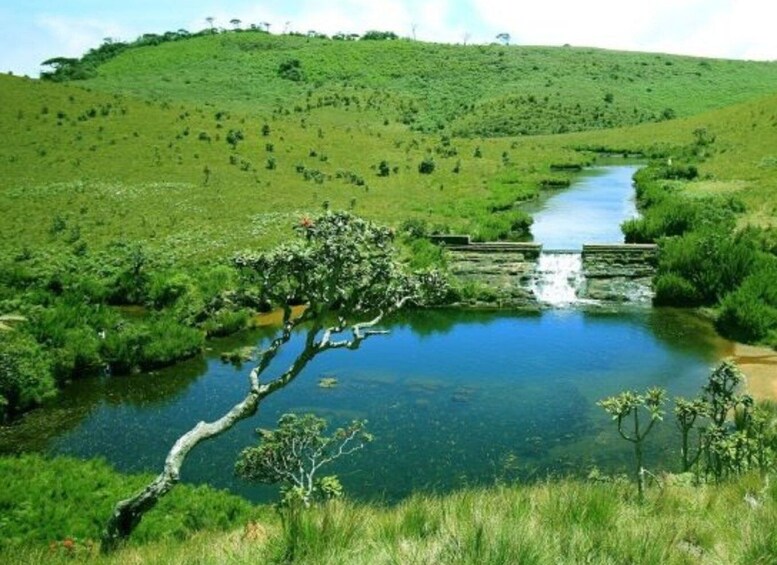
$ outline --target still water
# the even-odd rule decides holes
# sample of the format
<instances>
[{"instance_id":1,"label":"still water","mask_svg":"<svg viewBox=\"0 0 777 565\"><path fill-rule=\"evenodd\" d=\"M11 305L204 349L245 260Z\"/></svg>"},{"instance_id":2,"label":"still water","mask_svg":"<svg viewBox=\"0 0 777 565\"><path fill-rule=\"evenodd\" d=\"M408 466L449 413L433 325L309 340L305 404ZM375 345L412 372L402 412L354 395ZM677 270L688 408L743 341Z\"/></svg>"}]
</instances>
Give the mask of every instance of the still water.
<instances>
[{"instance_id":1,"label":"still water","mask_svg":"<svg viewBox=\"0 0 777 565\"><path fill-rule=\"evenodd\" d=\"M571 188L559 192L526 207L535 220L531 228L534 241L542 243L544 250L580 250L583 244L604 244L623 243L624 237L620 229L621 223L638 215L632 178L641 165L614 165L589 168L577 175Z\"/></svg>"},{"instance_id":2,"label":"still water","mask_svg":"<svg viewBox=\"0 0 777 565\"><path fill-rule=\"evenodd\" d=\"M314 412L336 426L356 418L366 418L376 441L332 470L339 473L350 495L395 500L415 490L445 491L466 485L586 472L595 466L610 473L627 469L631 447L623 442L595 401L627 388L666 387L672 396L695 394L724 345L706 324L678 310L646 309L619 313L586 313L574 310L528 315L447 310L409 313L389 323L390 335L372 337L356 352L334 350L317 357L295 383L266 400L255 418L241 423L224 435L195 449L184 467L183 479L227 488L257 500L274 497L273 488L248 485L233 477L232 467L240 449L255 442L254 428L272 426L285 411ZM76 381L53 406L32 413L20 424L0 437L0 450L34 449L80 457L104 457L122 471L159 471L167 451L178 436L202 419L215 419L246 394L249 365L238 368L221 362L214 350L208 357L158 372L127 377ZM670 438L673 426L670 417L652 439L648 463L651 469L677 466L677 443ZM300 345L298 341L278 359L277 368L285 368ZM321 377L336 377L339 384L331 390L317 386ZM236 339L215 343L216 350L238 346ZM258 343L268 339L268 335L253 334Z\"/></svg>"},{"instance_id":3,"label":"still water","mask_svg":"<svg viewBox=\"0 0 777 565\"><path fill-rule=\"evenodd\" d=\"M258 415L216 439L198 446L184 465L182 480L227 488L258 501L277 497L276 488L246 484L233 476L233 464L241 449L256 442L255 428L272 427L283 412L315 412L337 427L353 419L366 419L376 441L333 468L352 497L395 501L415 491L447 491L467 485L542 478L549 475L586 474L595 467L612 474L630 469L631 446L620 439L611 421L595 402L623 390L660 386L669 389L670 397L695 394L728 344L716 336L710 325L683 311L645 308L607 312L586 312L572 308L532 314L443 310L410 312L387 322L388 335L371 337L358 351L329 351L315 359L292 385L265 400ZM0 430L0 452L31 450L88 458L103 457L122 471L159 471L173 441L199 421L216 419L246 394L250 366L236 367L219 361L219 352L247 344L266 345L273 331L265 328L248 335L213 342L207 355L165 370L127 377L83 380L73 383L54 403L31 413L13 427ZM617 225L631 213L633 167L624 166L583 174L580 183L546 201L535 225L535 239L550 248L616 240ZM649 439L645 465L652 470L677 467L680 452L670 414ZM277 359L267 378L286 368L301 346L299 335ZM317 386L320 378L335 377L339 385L330 389ZM563 240L550 240L558 229L568 234ZM580 213L585 202L594 203L590 212ZM596 215L603 206L611 211L605 216Z\"/></svg>"}]
</instances>

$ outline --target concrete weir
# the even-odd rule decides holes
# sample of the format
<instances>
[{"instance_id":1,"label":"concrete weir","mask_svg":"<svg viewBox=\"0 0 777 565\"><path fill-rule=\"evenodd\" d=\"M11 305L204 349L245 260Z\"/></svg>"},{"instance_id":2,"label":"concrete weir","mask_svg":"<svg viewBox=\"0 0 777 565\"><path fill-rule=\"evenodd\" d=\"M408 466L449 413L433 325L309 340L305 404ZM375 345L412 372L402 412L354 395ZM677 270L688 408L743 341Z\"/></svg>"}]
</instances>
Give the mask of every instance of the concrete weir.
<instances>
[{"instance_id":1,"label":"concrete weir","mask_svg":"<svg viewBox=\"0 0 777 565\"><path fill-rule=\"evenodd\" d=\"M583 274L586 282L583 296L588 299L610 302L646 302L652 298L652 281L655 274L658 258L658 247L654 244L615 244L609 245L592 244L583 246L582 253Z\"/></svg>"},{"instance_id":2,"label":"concrete weir","mask_svg":"<svg viewBox=\"0 0 777 565\"><path fill-rule=\"evenodd\" d=\"M652 296L652 278L655 273L658 253L657 246L640 244L584 245L581 253L573 251L544 251L540 243L494 242L474 243L467 235L433 237L433 241L445 247L451 274L464 283L473 282L491 289L497 304L504 306L533 306L543 301L538 297L540 285L547 284L548 273L539 268L540 256L556 253L582 255L582 276L575 278L573 293L580 301L618 303L628 302L649 303ZM560 271L559 276L570 277L569 273ZM575 303L567 299L564 306Z\"/></svg>"},{"instance_id":3,"label":"concrete weir","mask_svg":"<svg viewBox=\"0 0 777 565\"><path fill-rule=\"evenodd\" d=\"M452 275L464 283L471 282L486 286L493 291L499 303L503 305L526 305L536 302L531 287L542 245L533 243L495 242L473 243L468 236L434 238L437 242L445 246Z\"/></svg>"}]
</instances>

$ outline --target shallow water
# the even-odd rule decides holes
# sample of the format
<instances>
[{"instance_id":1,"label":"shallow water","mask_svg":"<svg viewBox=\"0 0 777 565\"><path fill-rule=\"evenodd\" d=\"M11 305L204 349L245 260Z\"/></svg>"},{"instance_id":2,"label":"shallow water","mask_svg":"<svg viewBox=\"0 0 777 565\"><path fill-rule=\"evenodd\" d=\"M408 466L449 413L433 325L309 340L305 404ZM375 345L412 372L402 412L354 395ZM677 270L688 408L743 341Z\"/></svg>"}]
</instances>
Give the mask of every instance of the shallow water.
<instances>
[{"instance_id":1,"label":"shallow water","mask_svg":"<svg viewBox=\"0 0 777 565\"><path fill-rule=\"evenodd\" d=\"M631 452L595 401L628 388L667 387L671 396L695 394L724 345L705 324L683 312L659 309L605 314L568 311L528 315L443 310L408 313L389 324L390 335L372 337L357 352L331 351L315 359L295 383L265 401L258 416L237 426L227 434L195 449L184 467L183 479L227 488L258 500L275 497L275 489L248 485L232 476L232 467L240 449L255 442L254 428L272 426L283 412L309 410L328 419L332 428L355 418L366 418L376 441L336 467L349 493L357 497L396 500L418 490L446 491L466 485L543 477L549 474L587 473L594 466L609 472L626 470ZM104 457L123 471L159 471L167 451L178 436L202 419L215 419L246 393L249 366L238 368L220 362L214 350L206 361L195 361L163 371L110 380L87 380L74 383L56 404L29 415L12 433L0 436L0 450L34 449L83 457ZM647 462L650 469L675 466L677 445L666 445L673 428L670 418L654 438ZM278 360L277 368L285 367L300 344L298 339ZM339 385L329 390L318 386L319 377L336 376ZM234 347L235 339L216 343L218 349ZM55 419L63 413L70 415L63 423Z\"/></svg>"},{"instance_id":2,"label":"shallow water","mask_svg":"<svg viewBox=\"0 0 777 565\"><path fill-rule=\"evenodd\" d=\"M276 498L276 488L246 484L233 476L233 464L240 450L256 441L255 428L272 426L284 412L313 412L328 419L331 428L365 417L376 441L326 472L338 473L351 496L395 501L415 491L447 491L467 485L540 478L550 475L585 474L595 467L612 474L630 469L631 446L620 439L611 420L595 405L599 399L629 389L663 386L672 396L695 395L714 363L730 348L706 322L679 310L641 308L611 312L586 312L570 309L531 314L442 310L408 312L386 324L391 334L371 337L358 351L330 351L314 360L292 385L265 400L258 415L194 450L183 468L182 480L224 487L258 501ZM121 378L91 379L74 382L54 403L31 413L11 428L0 428L0 452L32 450L83 457L103 457L123 471L159 471L172 443L200 420L215 420L246 394L250 366L236 367L220 362L218 352L269 341L274 329L263 328L251 334L215 341L208 355L161 371ZM557 193L541 204L534 227L536 239L550 248L570 249L585 243L621 241L618 224L633 213L631 178L635 165L588 172L568 191ZM652 470L677 467L679 449L669 406L667 419L649 438L645 465ZM286 367L302 345L298 335L277 359L266 379ZM336 388L320 388L317 382L326 376L338 379ZM570 221L571 209L580 221Z\"/></svg>"}]
</instances>

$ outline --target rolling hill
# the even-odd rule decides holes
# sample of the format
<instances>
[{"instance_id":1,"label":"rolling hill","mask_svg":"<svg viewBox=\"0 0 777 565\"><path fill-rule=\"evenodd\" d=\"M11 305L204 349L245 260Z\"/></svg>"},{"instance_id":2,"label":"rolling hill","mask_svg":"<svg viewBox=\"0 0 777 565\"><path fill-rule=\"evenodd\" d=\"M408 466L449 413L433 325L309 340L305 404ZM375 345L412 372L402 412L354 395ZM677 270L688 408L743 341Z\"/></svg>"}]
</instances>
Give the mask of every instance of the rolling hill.
<instances>
[{"instance_id":1,"label":"rolling hill","mask_svg":"<svg viewBox=\"0 0 777 565\"><path fill-rule=\"evenodd\" d=\"M574 149L621 149L658 154L693 142L693 130L703 127L717 135L697 190L744 192L754 221L767 225L773 220L773 137L777 98L749 102L777 89L777 65L563 47L448 46L407 41L342 41L251 32L230 33L129 48L99 65L93 78L59 84L0 76L0 124L6 136L0 151L0 204L8 230L0 245L4 251L63 245L80 239L98 247L117 238L146 240L150 246L173 250L177 259L220 258L246 246L265 246L283 237L288 219L319 208L323 202L396 225L407 219L421 219L442 229L471 232L486 239L509 234L511 225L521 221L511 204L536 195L543 181L564 179L565 174L551 171L551 164L589 162L595 154ZM581 134L504 137L506 133L554 132L566 129L588 129ZM418 172L423 161L434 163L428 175ZM638 123L642 126L605 130L601 127Z\"/></svg>"}]
</instances>

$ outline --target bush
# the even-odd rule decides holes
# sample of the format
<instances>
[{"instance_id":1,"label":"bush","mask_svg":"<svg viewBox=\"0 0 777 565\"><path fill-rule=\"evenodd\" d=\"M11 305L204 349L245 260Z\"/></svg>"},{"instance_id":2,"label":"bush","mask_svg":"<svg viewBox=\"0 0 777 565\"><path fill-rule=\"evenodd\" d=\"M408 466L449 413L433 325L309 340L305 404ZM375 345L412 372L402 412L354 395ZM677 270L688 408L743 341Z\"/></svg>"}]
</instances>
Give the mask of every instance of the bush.
<instances>
[{"instance_id":1,"label":"bush","mask_svg":"<svg viewBox=\"0 0 777 565\"><path fill-rule=\"evenodd\" d=\"M654 282L655 292L654 302L656 305L679 306L691 306L700 304L702 300L693 284L676 273L666 273L657 276Z\"/></svg>"},{"instance_id":2,"label":"bush","mask_svg":"<svg viewBox=\"0 0 777 565\"><path fill-rule=\"evenodd\" d=\"M739 286L744 279L752 272L758 262L758 252L748 239L708 232L693 232L683 237L666 240L662 248L659 265L659 274L671 273L683 279L693 287L699 300L686 305L714 305Z\"/></svg>"},{"instance_id":3,"label":"bush","mask_svg":"<svg viewBox=\"0 0 777 565\"><path fill-rule=\"evenodd\" d=\"M13 548L39 546L68 538L82 540L98 540L105 521L117 500L125 497L150 479L146 476L119 474L103 461L95 460L83 461L61 457L49 459L39 455L28 454L17 457L0 457L0 474L3 478L3 487L0 491L0 506L3 510L2 520L3 534L0 538L0 552L13 553ZM250 503L239 497L204 486L196 487L182 484L160 502L158 508L146 515L130 543L147 543L152 540L171 539L185 539L198 530L228 530L238 528L255 516L256 511Z\"/></svg>"},{"instance_id":4,"label":"bush","mask_svg":"<svg viewBox=\"0 0 777 565\"><path fill-rule=\"evenodd\" d=\"M297 59L289 59L280 64L277 72L279 77L289 80L297 82L303 81L305 78L304 72L302 70L300 61Z\"/></svg>"},{"instance_id":5,"label":"bush","mask_svg":"<svg viewBox=\"0 0 777 565\"><path fill-rule=\"evenodd\" d=\"M773 331L777 330L777 270L776 261L772 259L771 264L761 269L747 278L738 289L726 296L722 301L720 314L716 324L720 332L728 337L742 341L753 342L766 340Z\"/></svg>"},{"instance_id":6,"label":"bush","mask_svg":"<svg viewBox=\"0 0 777 565\"><path fill-rule=\"evenodd\" d=\"M435 169L435 162L433 158L427 157L418 165L418 169L419 173L424 174L431 174Z\"/></svg>"},{"instance_id":7,"label":"bush","mask_svg":"<svg viewBox=\"0 0 777 565\"><path fill-rule=\"evenodd\" d=\"M207 336L224 336L229 335L244 329L248 326L252 315L251 311L247 309L242 309L238 310L221 310L212 316L203 324L202 328L206 333Z\"/></svg>"},{"instance_id":8,"label":"bush","mask_svg":"<svg viewBox=\"0 0 777 565\"><path fill-rule=\"evenodd\" d=\"M155 273L151 278L148 294L149 300L152 305L157 308L162 308L171 306L184 296L192 292L195 285L193 279L186 274L178 272L171 273L167 272Z\"/></svg>"},{"instance_id":9,"label":"bush","mask_svg":"<svg viewBox=\"0 0 777 565\"><path fill-rule=\"evenodd\" d=\"M56 390L51 370L51 359L32 337L16 330L10 331L0 331L0 421L3 421L23 410L33 406L54 395Z\"/></svg>"},{"instance_id":10,"label":"bush","mask_svg":"<svg viewBox=\"0 0 777 565\"><path fill-rule=\"evenodd\" d=\"M202 331L188 327L167 316L161 316L147 323L126 323L115 330L107 332L103 348L103 356L109 364L112 372L118 374L124 374L162 367L198 354L204 345L204 336Z\"/></svg>"}]
</instances>

